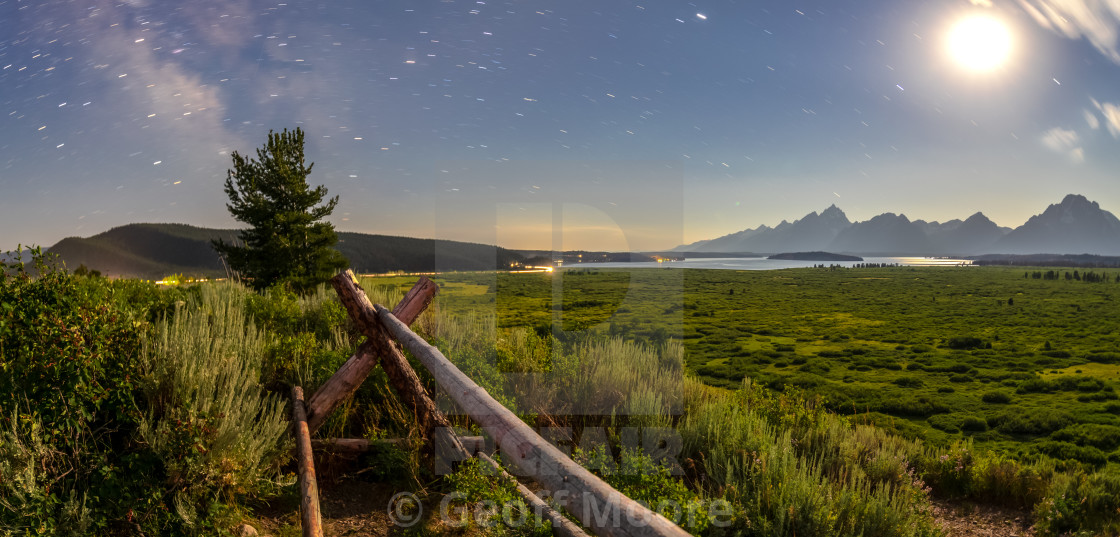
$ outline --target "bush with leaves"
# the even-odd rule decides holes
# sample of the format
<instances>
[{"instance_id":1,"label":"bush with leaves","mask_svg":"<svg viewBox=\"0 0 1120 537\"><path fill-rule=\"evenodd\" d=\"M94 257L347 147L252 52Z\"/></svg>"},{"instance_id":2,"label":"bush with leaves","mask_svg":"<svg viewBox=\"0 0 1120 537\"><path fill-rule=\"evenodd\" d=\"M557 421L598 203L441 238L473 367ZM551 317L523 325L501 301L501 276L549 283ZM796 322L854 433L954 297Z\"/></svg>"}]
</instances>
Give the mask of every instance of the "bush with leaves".
<instances>
[{"instance_id":1,"label":"bush with leaves","mask_svg":"<svg viewBox=\"0 0 1120 537\"><path fill-rule=\"evenodd\" d=\"M0 527L19 533L26 531L56 534L109 532L125 524L133 508L153 504L151 487L141 482L156 470L130 437L141 417L135 397L141 337L134 313L103 297L112 294L112 284L101 278L79 278L54 265L48 257L35 250L29 268L20 260L0 267L0 394L0 471Z\"/></svg>"}]
</instances>

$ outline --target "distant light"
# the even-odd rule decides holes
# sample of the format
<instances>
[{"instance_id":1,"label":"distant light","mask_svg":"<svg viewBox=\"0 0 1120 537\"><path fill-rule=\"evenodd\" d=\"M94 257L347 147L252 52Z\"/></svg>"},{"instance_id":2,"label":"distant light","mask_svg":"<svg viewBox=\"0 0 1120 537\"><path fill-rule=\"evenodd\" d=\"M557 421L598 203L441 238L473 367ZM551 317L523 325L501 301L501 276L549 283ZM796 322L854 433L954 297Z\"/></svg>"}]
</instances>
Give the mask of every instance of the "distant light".
<instances>
[{"instance_id":1,"label":"distant light","mask_svg":"<svg viewBox=\"0 0 1120 537\"><path fill-rule=\"evenodd\" d=\"M162 160L157 161L153 162L153 165L160 165L162 162Z\"/></svg>"},{"instance_id":2,"label":"distant light","mask_svg":"<svg viewBox=\"0 0 1120 537\"><path fill-rule=\"evenodd\" d=\"M707 20L708 16L702 13L697 13L696 16L698 19L703 20Z\"/></svg>"}]
</instances>

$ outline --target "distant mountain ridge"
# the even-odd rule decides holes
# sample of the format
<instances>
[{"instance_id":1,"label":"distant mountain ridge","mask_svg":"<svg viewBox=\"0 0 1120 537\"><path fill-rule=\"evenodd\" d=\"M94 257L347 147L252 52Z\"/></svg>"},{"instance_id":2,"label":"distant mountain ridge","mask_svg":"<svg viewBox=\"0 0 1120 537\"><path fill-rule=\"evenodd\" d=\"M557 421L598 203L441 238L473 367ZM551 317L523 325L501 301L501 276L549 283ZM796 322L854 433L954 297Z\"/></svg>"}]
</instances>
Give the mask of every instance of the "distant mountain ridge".
<instances>
[{"instance_id":1,"label":"distant mountain ridge","mask_svg":"<svg viewBox=\"0 0 1120 537\"><path fill-rule=\"evenodd\" d=\"M820 250L865 255L893 255L960 256L982 254L1083 254L1120 255L1120 219L1081 195L1069 194L1058 204L1050 205L1046 210L1015 229L998 226L979 211L964 220L955 219L943 223L909 219L902 214L884 213L862 222L851 222L835 204L819 214L813 212L794 222L783 221L773 228L764 225L719 237L676 247L673 252L757 252L764 253Z\"/></svg>"},{"instance_id":2,"label":"distant mountain ridge","mask_svg":"<svg viewBox=\"0 0 1120 537\"><path fill-rule=\"evenodd\" d=\"M238 239L239 230L202 228L183 224L128 224L87 238L68 237L48 249L50 253L57 254L70 270L82 265L107 275L153 279L177 273L196 276L221 277L228 275L226 268L210 243L213 238L235 243ZM522 256L512 251L489 245L443 240L411 238L348 232L339 232L338 250L349 260L351 268L358 272L373 273L397 271L422 272L449 270L491 270L522 261Z\"/></svg>"}]
</instances>

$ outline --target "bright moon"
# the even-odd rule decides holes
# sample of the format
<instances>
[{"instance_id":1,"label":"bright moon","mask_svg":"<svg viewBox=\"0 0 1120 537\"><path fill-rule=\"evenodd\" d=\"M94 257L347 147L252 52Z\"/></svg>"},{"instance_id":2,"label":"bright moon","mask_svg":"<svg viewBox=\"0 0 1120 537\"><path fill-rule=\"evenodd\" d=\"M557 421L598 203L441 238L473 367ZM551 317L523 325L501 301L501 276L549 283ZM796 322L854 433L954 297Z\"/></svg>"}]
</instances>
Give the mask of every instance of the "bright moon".
<instances>
[{"instance_id":1,"label":"bright moon","mask_svg":"<svg viewBox=\"0 0 1120 537\"><path fill-rule=\"evenodd\" d=\"M1003 65L1010 55L1012 44L1011 33L1005 24L996 19L984 16L973 16L960 21L953 26L948 35L947 42L949 54L959 64L970 71L981 72L991 71Z\"/></svg>"}]
</instances>

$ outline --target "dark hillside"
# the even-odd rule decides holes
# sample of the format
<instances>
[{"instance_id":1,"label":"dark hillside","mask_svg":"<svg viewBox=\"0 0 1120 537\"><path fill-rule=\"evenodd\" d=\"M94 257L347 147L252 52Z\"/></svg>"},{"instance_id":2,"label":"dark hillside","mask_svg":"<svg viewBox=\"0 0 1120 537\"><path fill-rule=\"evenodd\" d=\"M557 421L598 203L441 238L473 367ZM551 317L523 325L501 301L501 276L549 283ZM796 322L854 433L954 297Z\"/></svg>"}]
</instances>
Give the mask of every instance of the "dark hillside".
<instances>
[{"instance_id":1,"label":"dark hillside","mask_svg":"<svg viewBox=\"0 0 1120 537\"><path fill-rule=\"evenodd\" d=\"M238 230L203 228L181 224L130 224L87 238L68 237L51 247L50 252L59 255L70 270L82 265L110 276L121 276L155 279L178 273L190 276L225 277L226 271L221 260L211 246L211 239L220 239L230 242L237 240ZM461 270L493 270L521 260L521 256L511 251L488 245L450 241L340 232L338 248L355 271L364 273L399 271L419 272Z\"/></svg>"},{"instance_id":2,"label":"dark hillside","mask_svg":"<svg viewBox=\"0 0 1120 537\"><path fill-rule=\"evenodd\" d=\"M224 230L200 228L181 224L131 224L112 229L89 238L68 237L50 248L51 253L59 255L71 270L82 264L110 276L130 276L151 279L178 273L197 276L217 277L226 275L217 253L210 246L210 239L220 238L229 241L236 237L236 230Z\"/></svg>"},{"instance_id":3,"label":"dark hillside","mask_svg":"<svg viewBox=\"0 0 1120 537\"><path fill-rule=\"evenodd\" d=\"M350 262L350 266L360 273L375 273L397 271L418 272L491 270L508 267L510 263L522 261L523 257L512 251L490 245L444 240L426 239L344 232L339 234L339 249Z\"/></svg>"}]
</instances>

